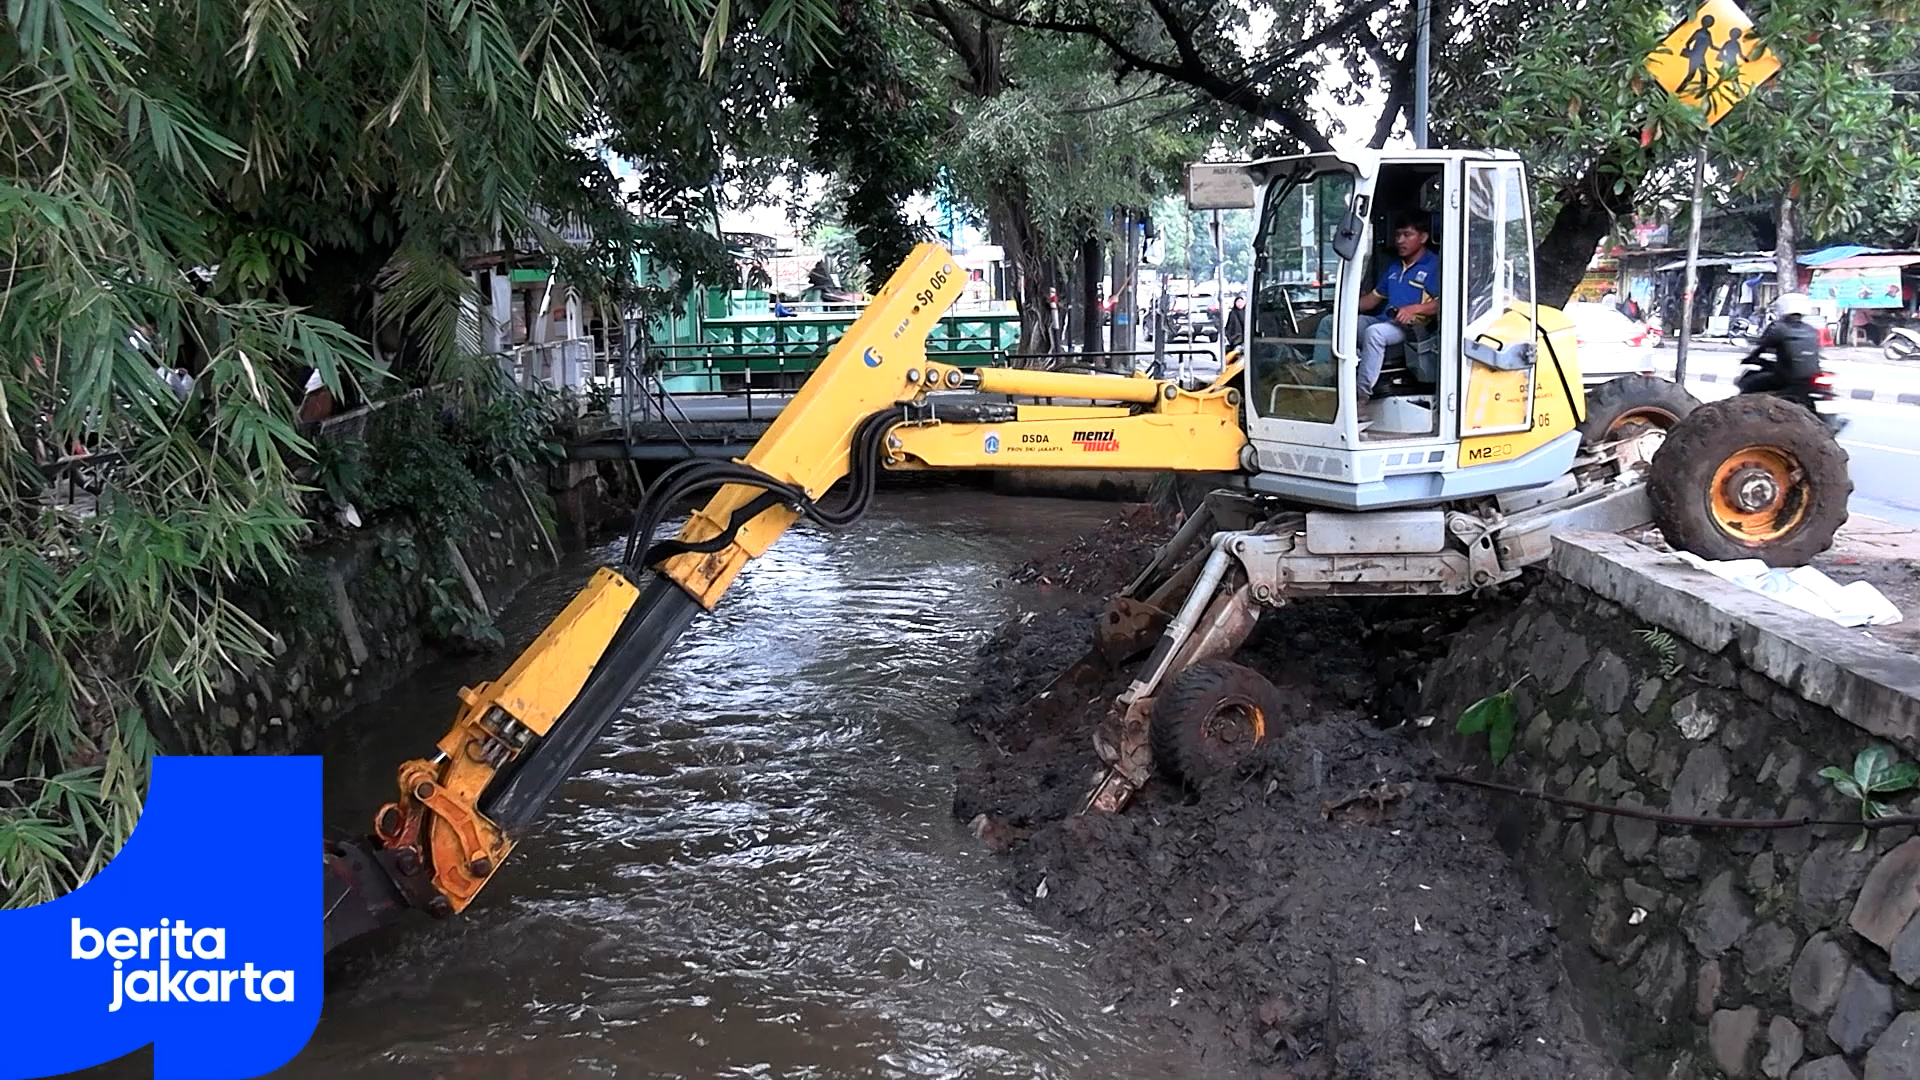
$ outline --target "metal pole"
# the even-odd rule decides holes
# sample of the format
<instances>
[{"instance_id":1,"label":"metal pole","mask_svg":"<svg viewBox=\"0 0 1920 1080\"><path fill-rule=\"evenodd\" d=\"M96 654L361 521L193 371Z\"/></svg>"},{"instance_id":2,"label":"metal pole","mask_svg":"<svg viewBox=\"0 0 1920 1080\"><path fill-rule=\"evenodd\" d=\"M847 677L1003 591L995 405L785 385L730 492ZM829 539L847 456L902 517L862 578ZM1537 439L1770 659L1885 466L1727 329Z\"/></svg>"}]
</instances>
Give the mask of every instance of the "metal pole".
<instances>
[{"instance_id":1,"label":"metal pole","mask_svg":"<svg viewBox=\"0 0 1920 1080\"><path fill-rule=\"evenodd\" d=\"M1698 280L1698 255L1703 213L1704 178L1707 161L1707 145L1704 137L1696 158L1689 237L1686 261L1685 279L1674 381L1684 387L1692 330L1694 303Z\"/></svg>"},{"instance_id":2,"label":"metal pole","mask_svg":"<svg viewBox=\"0 0 1920 1080\"><path fill-rule=\"evenodd\" d=\"M1428 149L1430 22L1430 0L1417 0L1417 32L1411 128L1416 149Z\"/></svg>"},{"instance_id":3,"label":"metal pole","mask_svg":"<svg viewBox=\"0 0 1920 1080\"><path fill-rule=\"evenodd\" d=\"M1220 210L1212 211L1212 228L1215 252L1215 298L1219 306L1219 324L1216 328L1218 334L1214 342L1214 350L1223 366L1226 348L1224 328L1229 305L1224 292L1224 243L1221 223Z\"/></svg>"}]
</instances>

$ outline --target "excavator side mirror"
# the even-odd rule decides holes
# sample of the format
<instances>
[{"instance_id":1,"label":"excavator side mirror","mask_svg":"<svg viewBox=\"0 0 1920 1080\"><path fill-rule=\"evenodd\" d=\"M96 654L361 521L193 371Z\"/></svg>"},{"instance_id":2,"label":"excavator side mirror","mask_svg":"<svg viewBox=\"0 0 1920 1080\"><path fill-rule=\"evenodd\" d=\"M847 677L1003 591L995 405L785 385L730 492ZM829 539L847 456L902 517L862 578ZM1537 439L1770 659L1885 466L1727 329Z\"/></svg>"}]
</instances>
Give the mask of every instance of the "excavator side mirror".
<instances>
[{"instance_id":1,"label":"excavator side mirror","mask_svg":"<svg viewBox=\"0 0 1920 1080\"><path fill-rule=\"evenodd\" d=\"M1336 253L1344 260L1353 260L1359 252L1361 237L1365 230L1366 224L1363 215L1365 198L1343 217L1334 234L1332 245Z\"/></svg>"}]
</instances>

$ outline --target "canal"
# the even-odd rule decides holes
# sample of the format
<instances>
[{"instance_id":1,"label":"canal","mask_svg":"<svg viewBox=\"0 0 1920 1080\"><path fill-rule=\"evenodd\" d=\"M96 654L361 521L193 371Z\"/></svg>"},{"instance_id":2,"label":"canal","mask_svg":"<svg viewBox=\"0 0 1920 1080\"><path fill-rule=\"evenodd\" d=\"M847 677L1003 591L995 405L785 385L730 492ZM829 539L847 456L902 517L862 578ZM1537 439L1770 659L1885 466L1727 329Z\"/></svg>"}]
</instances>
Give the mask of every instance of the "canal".
<instances>
[{"instance_id":1,"label":"canal","mask_svg":"<svg viewBox=\"0 0 1920 1080\"><path fill-rule=\"evenodd\" d=\"M307 1050L273 1076L393 1078L1174 1076L1196 1072L1186 1049L1134 1022L1086 972L1086 949L1037 923L1000 888L998 863L950 814L953 768L984 750L950 723L955 702L968 688L976 647L1005 619L1046 604L1046 597L1001 582L1019 564L1097 526L1112 506L1050 499L1006 499L967 489L883 490L870 518L843 534L801 525L745 572L715 614L699 619L473 907L459 918L402 925L350 945L330 963L324 1016ZM352 721L326 750L331 830L358 832L391 789L396 765L429 749L451 718L457 687L493 677L510 655L442 662ZM601 561L617 557L618 543L588 553L526 590L500 622L514 649L529 641Z\"/></svg>"}]
</instances>

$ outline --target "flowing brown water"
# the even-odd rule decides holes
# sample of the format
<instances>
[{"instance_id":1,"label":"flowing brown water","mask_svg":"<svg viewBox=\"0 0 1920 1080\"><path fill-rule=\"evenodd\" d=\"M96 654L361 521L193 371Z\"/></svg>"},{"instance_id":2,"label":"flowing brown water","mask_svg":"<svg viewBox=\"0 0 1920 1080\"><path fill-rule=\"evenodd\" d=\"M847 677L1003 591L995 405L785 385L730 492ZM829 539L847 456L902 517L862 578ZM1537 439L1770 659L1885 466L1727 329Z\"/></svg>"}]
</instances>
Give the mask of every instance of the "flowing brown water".
<instances>
[{"instance_id":1,"label":"flowing brown water","mask_svg":"<svg viewBox=\"0 0 1920 1080\"><path fill-rule=\"evenodd\" d=\"M1117 993L1096 987L1083 971L1084 950L1035 922L999 888L997 864L950 814L952 765L981 750L950 724L953 703L969 686L975 646L1003 620L1046 600L993 584L1021 562L1098 525L1112 506L945 491L882 491L874 515L845 534L799 526L745 572L716 612L698 620L472 908L452 920L409 924L354 944L330 966L324 1016L307 1050L275 1077L1029 1077L1194 1075L1197 1065L1182 1049L1140 1029ZM398 762L428 749L446 727L457 687L494 676L505 656L430 668L354 724L362 737L327 748L330 826L357 832L390 789ZM520 648L618 546L611 545L530 587L501 622L512 646Z\"/></svg>"}]
</instances>

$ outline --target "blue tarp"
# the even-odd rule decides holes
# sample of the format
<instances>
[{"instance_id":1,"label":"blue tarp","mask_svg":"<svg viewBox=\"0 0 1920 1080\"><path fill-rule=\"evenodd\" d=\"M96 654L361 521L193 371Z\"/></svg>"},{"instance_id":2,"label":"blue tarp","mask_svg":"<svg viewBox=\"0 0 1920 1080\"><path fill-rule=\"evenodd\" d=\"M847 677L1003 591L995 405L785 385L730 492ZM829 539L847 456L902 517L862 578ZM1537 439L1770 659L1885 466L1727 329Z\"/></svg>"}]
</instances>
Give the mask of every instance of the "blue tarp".
<instances>
[{"instance_id":1,"label":"blue tarp","mask_svg":"<svg viewBox=\"0 0 1920 1080\"><path fill-rule=\"evenodd\" d=\"M1845 245L1821 249L1798 256L1799 265L1806 267L1818 267L1834 261L1859 255L1884 253L1889 250L1855 245Z\"/></svg>"}]
</instances>

